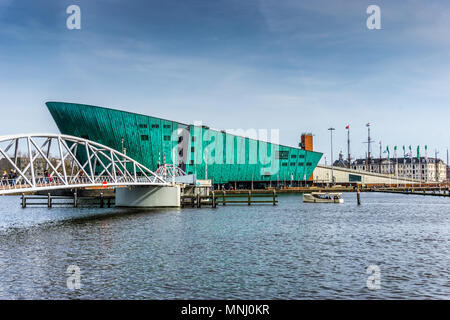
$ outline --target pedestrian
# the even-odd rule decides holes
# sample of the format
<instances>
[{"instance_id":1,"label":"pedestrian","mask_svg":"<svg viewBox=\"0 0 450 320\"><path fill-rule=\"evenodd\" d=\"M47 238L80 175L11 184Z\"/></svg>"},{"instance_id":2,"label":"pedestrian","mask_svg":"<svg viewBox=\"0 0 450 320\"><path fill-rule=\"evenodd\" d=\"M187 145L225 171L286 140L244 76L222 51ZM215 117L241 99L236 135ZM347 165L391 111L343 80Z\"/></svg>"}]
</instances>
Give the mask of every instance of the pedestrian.
<instances>
[{"instance_id":1,"label":"pedestrian","mask_svg":"<svg viewBox=\"0 0 450 320\"><path fill-rule=\"evenodd\" d=\"M10 169L10 172L8 176L9 181L9 185L12 186L14 183L14 170L12 169Z\"/></svg>"},{"instance_id":2,"label":"pedestrian","mask_svg":"<svg viewBox=\"0 0 450 320\"><path fill-rule=\"evenodd\" d=\"M13 182L15 186L17 183L17 175L16 170L13 170Z\"/></svg>"},{"instance_id":3,"label":"pedestrian","mask_svg":"<svg viewBox=\"0 0 450 320\"><path fill-rule=\"evenodd\" d=\"M7 185L8 175L6 170L3 170L2 179L1 184L3 185Z\"/></svg>"}]
</instances>

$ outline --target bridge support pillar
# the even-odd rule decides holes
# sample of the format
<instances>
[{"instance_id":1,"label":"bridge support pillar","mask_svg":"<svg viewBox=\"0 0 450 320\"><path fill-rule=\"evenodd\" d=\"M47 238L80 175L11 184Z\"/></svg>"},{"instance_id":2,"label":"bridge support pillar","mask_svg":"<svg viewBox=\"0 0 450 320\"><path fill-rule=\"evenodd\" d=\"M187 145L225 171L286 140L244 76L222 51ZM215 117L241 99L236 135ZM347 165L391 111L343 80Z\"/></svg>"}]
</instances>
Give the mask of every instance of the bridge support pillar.
<instances>
[{"instance_id":1,"label":"bridge support pillar","mask_svg":"<svg viewBox=\"0 0 450 320\"><path fill-rule=\"evenodd\" d=\"M180 207L181 203L180 196L181 198L180 186L174 185L176 186L137 186L125 188L116 188L115 205L117 207L146 207L150 208L175 207Z\"/></svg>"}]
</instances>

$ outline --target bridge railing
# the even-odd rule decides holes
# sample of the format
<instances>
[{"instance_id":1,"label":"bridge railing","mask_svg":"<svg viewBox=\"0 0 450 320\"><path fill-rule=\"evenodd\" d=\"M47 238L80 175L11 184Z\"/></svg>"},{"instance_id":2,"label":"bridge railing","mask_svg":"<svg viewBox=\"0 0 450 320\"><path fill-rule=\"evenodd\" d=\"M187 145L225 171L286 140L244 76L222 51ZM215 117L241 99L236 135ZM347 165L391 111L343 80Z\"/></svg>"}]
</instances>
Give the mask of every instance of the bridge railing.
<instances>
[{"instance_id":1,"label":"bridge railing","mask_svg":"<svg viewBox=\"0 0 450 320\"><path fill-rule=\"evenodd\" d=\"M34 187L20 178L12 179L0 179L0 191L5 190L19 190L33 188L60 186L65 186L67 187L85 185L87 186L92 185L97 185L107 186L111 184L117 185L122 183L124 184L137 183L148 184L148 178L136 176L136 179L125 176L119 176L114 179L108 176L93 176L94 183L90 182L90 178L77 176L69 176L67 184L58 177L39 177L34 179ZM31 182L33 181L30 176L28 180Z\"/></svg>"},{"instance_id":2,"label":"bridge railing","mask_svg":"<svg viewBox=\"0 0 450 320\"><path fill-rule=\"evenodd\" d=\"M4 172L0 179L0 194L8 194L18 192L29 192L50 189L65 189L87 187L91 186L96 187L106 185L142 185L163 186L171 184L167 180L128 156L109 147L90 140L72 136L53 134L17 134L19 135L0 136L0 158L10 169L10 173Z\"/></svg>"}]
</instances>

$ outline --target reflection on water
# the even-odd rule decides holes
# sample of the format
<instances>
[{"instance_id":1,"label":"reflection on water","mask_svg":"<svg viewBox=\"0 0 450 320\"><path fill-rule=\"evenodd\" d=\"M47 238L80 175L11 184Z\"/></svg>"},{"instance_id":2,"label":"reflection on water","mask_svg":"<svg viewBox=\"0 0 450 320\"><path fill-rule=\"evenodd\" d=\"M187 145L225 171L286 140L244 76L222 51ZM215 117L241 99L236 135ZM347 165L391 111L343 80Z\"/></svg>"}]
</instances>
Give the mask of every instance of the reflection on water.
<instances>
[{"instance_id":1,"label":"reflection on water","mask_svg":"<svg viewBox=\"0 0 450 320\"><path fill-rule=\"evenodd\" d=\"M303 204L300 195L279 195L279 206L234 206L194 209L140 210L85 208L33 208L21 209L19 197L0 197L0 298L13 299L21 298L32 299L70 298L93 299L231 299L378 298L450 298L449 268L450 262L450 199L420 196L381 194L362 194L362 205L357 207L355 194L344 194L345 204ZM367 278L366 269L369 265L378 265L381 270L381 290L369 290L366 285ZM81 270L81 289L72 291L66 287L67 276L66 270L69 265L78 265Z\"/></svg>"}]
</instances>

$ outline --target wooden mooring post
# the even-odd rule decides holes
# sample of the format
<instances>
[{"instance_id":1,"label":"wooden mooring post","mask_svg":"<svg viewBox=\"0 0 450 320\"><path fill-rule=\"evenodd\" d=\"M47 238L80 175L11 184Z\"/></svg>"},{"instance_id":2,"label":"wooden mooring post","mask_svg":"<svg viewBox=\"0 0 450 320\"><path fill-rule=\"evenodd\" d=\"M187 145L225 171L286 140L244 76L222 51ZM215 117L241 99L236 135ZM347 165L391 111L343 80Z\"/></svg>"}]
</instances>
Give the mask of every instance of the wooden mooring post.
<instances>
[{"instance_id":1,"label":"wooden mooring post","mask_svg":"<svg viewBox=\"0 0 450 320\"><path fill-rule=\"evenodd\" d=\"M203 195L199 194L195 195L181 195L181 207L185 207L189 205L193 208L200 208L206 206L210 206L215 209L219 204L224 206L236 204L246 205L263 204L270 204L277 205L278 201L277 196L277 192L274 190L262 192L252 192L251 190L247 190L244 192L228 192L224 190L211 191L210 195Z\"/></svg>"},{"instance_id":2,"label":"wooden mooring post","mask_svg":"<svg viewBox=\"0 0 450 320\"><path fill-rule=\"evenodd\" d=\"M22 208L26 208L26 199L24 194L22 194L22 199L21 197L22 203Z\"/></svg>"},{"instance_id":3,"label":"wooden mooring post","mask_svg":"<svg viewBox=\"0 0 450 320\"><path fill-rule=\"evenodd\" d=\"M51 195L52 194L48 193L48 208L51 208L52 206L52 200Z\"/></svg>"}]
</instances>

